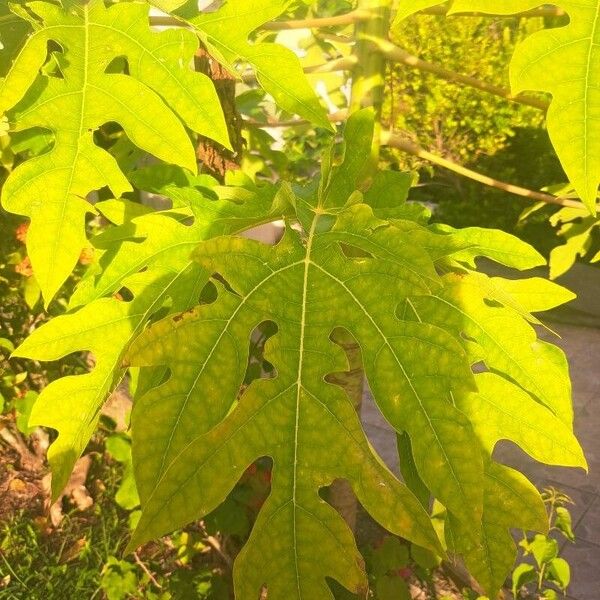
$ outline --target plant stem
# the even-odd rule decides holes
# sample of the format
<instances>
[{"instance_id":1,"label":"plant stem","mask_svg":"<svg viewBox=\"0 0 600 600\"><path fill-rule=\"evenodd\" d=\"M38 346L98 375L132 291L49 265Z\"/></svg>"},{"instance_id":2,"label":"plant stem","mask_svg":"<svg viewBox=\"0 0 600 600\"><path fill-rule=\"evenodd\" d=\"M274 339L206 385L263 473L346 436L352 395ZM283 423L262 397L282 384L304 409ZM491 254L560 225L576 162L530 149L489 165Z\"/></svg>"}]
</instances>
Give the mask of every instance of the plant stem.
<instances>
[{"instance_id":1,"label":"plant stem","mask_svg":"<svg viewBox=\"0 0 600 600\"><path fill-rule=\"evenodd\" d=\"M358 9L344 14L328 17L312 18L300 20L280 21L273 21L264 25L264 29L275 31L297 29L303 29L307 28L312 29L344 25L349 25L368 20L371 18L370 12Z\"/></svg>"},{"instance_id":2,"label":"plant stem","mask_svg":"<svg viewBox=\"0 0 600 600\"><path fill-rule=\"evenodd\" d=\"M493 14L477 12L470 12L452 13L452 16L485 17L501 17L508 18L512 17L521 18L550 17L557 17L564 16L568 13L564 10L556 7L542 7L526 11L512 15ZM420 11L420 14L437 15L444 16L448 15L448 7L444 6L436 6Z\"/></svg>"},{"instance_id":3,"label":"plant stem","mask_svg":"<svg viewBox=\"0 0 600 600\"><path fill-rule=\"evenodd\" d=\"M441 78L451 82L463 84L506 99L513 102L533 107L545 111L549 108L549 102L543 99L527 96L514 96L508 89L482 81L470 76L464 75L427 61L423 60L386 40L373 38L372 42L378 49L382 53L390 60L433 74Z\"/></svg>"},{"instance_id":4,"label":"plant stem","mask_svg":"<svg viewBox=\"0 0 600 600\"><path fill-rule=\"evenodd\" d=\"M357 61L353 73L350 104L350 113L365 107L372 107L375 112L375 128L372 149L372 165L375 170L379 161L381 128L381 116L384 99L386 57L377 48L373 40L383 40L388 37L392 0L359 0L358 7L359 11L369 12L371 16L368 21L357 23L355 33L355 54Z\"/></svg>"},{"instance_id":5,"label":"plant stem","mask_svg":"<svg viewBox=\"0 0 600 600\"><path fill-rule=\"evenodd\" d=\"M354 24L360 21L367 21L370 17L369 13L364 11L356 10L344 14L328 17L312 18L299 20L277 21L273 21L265 24L260 28L268 30L275 31L301 29L308 29L348 25ZM175 26L179 27L186 26L184 22L171 16L150 16L150 26Z\"/></svg>"},{"instance_id":6,"label":"plant stem","mask_svg":"<svg viewBox=\"0 0 600 600\"><path fill-rule=\"evenodd\" d=\"M382 143L423 159L463 176L488 186L536 201L568 207L579 208L584 208L582 203L577 201L559 197L549 194L532 190L498 180L467 168L423 149L416 144L392 132L382 132Z\"/></svg>"}]
</instances>

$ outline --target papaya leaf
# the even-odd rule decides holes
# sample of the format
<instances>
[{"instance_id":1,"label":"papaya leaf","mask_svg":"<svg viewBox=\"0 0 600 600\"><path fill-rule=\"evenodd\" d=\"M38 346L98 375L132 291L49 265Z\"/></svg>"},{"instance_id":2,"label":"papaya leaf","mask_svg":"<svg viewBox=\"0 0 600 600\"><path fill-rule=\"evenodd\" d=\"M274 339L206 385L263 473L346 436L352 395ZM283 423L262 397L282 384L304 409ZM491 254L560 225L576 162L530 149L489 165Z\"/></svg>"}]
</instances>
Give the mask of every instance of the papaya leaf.
<instances>
[{"instance_id":1,"label":"papaya leaf","mask_svg":"<svg viewBox=\"0 0 600 600\"><path fill-rule=\"evenodd\" d=\"M491 455L496 443L502 439L507 439L515 443L535 459L545 464L587 468L587 464L581 448L570 427L561 421L548 409L534 400L531 396L502 377L493 373L485 372L476 375L478 392L460 402L459 407L467 416L482 444Z\"/></svg>"},{"instance_id":2,"label":"papaya leaf","mask_svg":"<svg viewBox=\"0 0 600 600\"><path fill-rule=\"evenodd\" d=\"M289 0L254 0L251 4L244 0L228 0L218 9L212 12L198 11L197 2L187 2L173 10L173 3L165 0L150 0L154 5L191 25L195 30L212 55L235 74L236 70L233 65L237 60L249 63L255 71L258 82L265 91L271 95L279 107L291 113L300 115L316 125L332 130L326 111L322 106L304 74L299 59L291 50L277 43L262 41L251 43L248 38L256 30L266 23L280 16L289 6Z\"/></svg>"},{"instance_id":3,"label":"papaya leaf","mask_svg":"<svg viewBox=\"0 0 600 600\"><path fill-rule=\"evenodd\" d=\"M538 339L532 326L519 310L515 310L513 301L503 301L501 294L493 291L491 279L481 273L469 272L465 273L449 273L444 276L444 287L441 294L419 297L411 300L417 317L452 331L461 340L473 365L482 362L489 371L497 373L514 382L547 407L568 427L572 427L571 387L567 362L564 353L558 347ZM525 285L530 289L533 284L530 279Z\"/></svg>"},{"instance_id":4,"label":"papaya leaf","mask_svg":"<svg viewBox=\"0 0 600 600\"><path fill-rule=\"evenodd\" d=\"M478 521L481 461L479 448L468 441L470 425L450 401L450 393L465 394L473 383L458 344L443 331L432 326L398 321L389 308L409 294L436 286L437 276L426 254L410 246L392 227L376 219L364 204L327 212L319 202L312 207L305 240L291 229L274 249L252 240L220 237L201 245L195 254L201 265L224 281L216 301L183 315L167 319L145 331L134 344L129 355L134 366L168 365L172 376L138 400L133 414L134 454L143 513L130 547L206 514L221 503L248 465L265 454L274 459L273 487L248 544L236 563L236 586L241 597L252 597L265 582L275 597L330 597L324 578L330 575L356 593L364 583L349 534L337 514L320 499L317 490L338 478L348 479L362 504L387 528L427 547L437 549L430 523L417 499L395 479L372 452L351 403L342 390L322 380L329 373L346 369L343 352L328 339L333 329L344 326L361 344L366 371L375 396L388 420L412 435L416 457L429 486L455 510L471 521ZM259 323L268 320L276 322L279 332L268 342L264 357L278 370L275 379L254 381L237 403L246 367L250 334ZM358 246L373 258L355 260L345 257L341 244ZM186 356L175 357L172 349L186 344ZM374 290L388 289L384 297Z\"/></svg>"},{"instance_id":5,"label":"papaya leaf","mask_svg":"<svg viewBox=\"0 0 600 600\"><path fill-rule=\"evenodd\" d=\"M510 438L535 457L554 464L586 466L572 429L568 370L561 350L536 338L532 312L546 309L572 298L564 289L538 279L510 282L471 271L479 255L522 270L544 263L540 254L506 233L424 226L421 214L413 222L402 218L406 182L389 180L399 193L397 208L389 198L379 199L369 188L364 158L368 151L370 111L359 111L347 124L345 154L339 165L324 159L322 179L306 189L284 194L294 212L286 216L297 223L274 248L242 237L217 237L199 245L193 256L212 278L216 298L186 313L165 318L144 331L127 352L128 363L136 367L162 367L163 378L146 387L136 400L132 418L134 465L143 511L129 548L206 515L221 504L249 464L267 455L274 460L272 491L233 570L238 595L252 598L265 585L275 597L331 597L324 578L331 577L356 594L364 584L353 541L335 513L320 498L317 491L339 477L348 480L362 504L384 527L438 553L420 512L431 495L448 509L446 544L464 556L489 590L510 573L516 551L508 529L518 526L545 532L548 524L540 495L522 475L490 460L497 440ZM364 370L375 399L386 419L405 437L403 463L419 482L418 498L392 477L371 450L348 397L326 377L348 368L341 348L331 341L332 332L341 327L360 344ZM251 333L263 322L274 322L277 331L266 344L264 357L273 367L275 376L244 385ZM517 413L525 405L557 431L535 445L536 424ZM492 406L498 389L512 397L499 408ZM481 361L491 373L473 376L471 368ZM389 519L392 504L403 523ZM379 500L373 503L373 485Z\"/></svg>"},{"instance_id":6,"label":"papaya leaf","mask_svg":"<svg viewBox=\"0 0 600 600\"><path fill-rule=\"evenodd\" d=\"M91 373L57 379L44 389L33 408L30 424L55 428L60 435L50 447L48 455L53 474L52 483L53 496L57 497L67 482L74 465L86 446L97 425L101 408L109 393L125 372L122 366L123 356L130 343L158 311L178 312L195 306L209 275L189 257L193 248L213 233L223 234L238 231L261 221L268 215L271 220L276 218L278 209L272 191L262 195L253 195L248 191L246 202L236 203L226 200L203 200L210 211L206 211L205 219L194 219L192 211L141 214L100 235L100 239L109 238L114 245L99 260L98 268L82 281L70 313L56 318L39 328L15 351L13 355L43 360L55 360L76 351L91 351L96 363ZM112 201L113 213L124 214L130 202ZM115 293L125 287L134 298L126 303ZM114 203L123 205L120 211L113 207ZM113 259L104 264L103 258Z\"/></svg>"},{"instance_id":7,"label":"papaya leaf","mask_svg":"<svg viewBox=\"0 0 600 600\"><path fill-rule=\"evenodd\" d=\"M48 2L27 2L26 8L40 19L31 19L33 30L0 88L0 114L8 112L15 131L41 127L54 133L54 144L51 150L24 163L13 171L2 189L2 203L7 210L28 216L32 219L28 237L28 252L46 302L50 301L71 271L86 243L85 216L94 209L85 199L89 192L107 185L117 197L132 188L113 157L94 143L94 130L111 121L119 123L133 143L164 161L196 171L194 150L182 121L195 131L214 137L223 144L228 144L225 123L212 82L205 76L194 72L187 65L197 49L198 41L191 32L179 29L152 34L148 24L148 7L138 3L119 3L106 8L101 0L91 0L68 11ZM51 75L39 72L46 62L49 42L60 44L61 51L51 54L58 65ZM126 59L129 74L107 72L114 60L121 57Z\"/></svg>"},{"instance_id":8,"label":"papaya leaf","mask_svg":"<svg viewBox=\"0 0 600 600\"><path fill-rule=\"evenodd\" d=\"M550 222L557 230L557 235L565 240L565 243L552 249L550 256L550 277L554 279L566 273L575 263L578 257L584 258L589 252L593 245L593 233L600 225L600 219L591 215L583 209L571 208L563 208L551 216ZM600 259L600 254L591 258L591 262L595 262Z\"/></svg>"},{"instance_id":9,"label":"papaya leaf","mask_svg":"<svg viewBox=\"0 0 600 600\"><path fill-rule=\"evenodd\" d=\"M547 127L551 139L567 175L582 200L592 214L596 214L596 201L600 179L600 53L600 0L560 0L559 4L569 15L569 24L561 28L539 31L528 38L517 47L511 65L510 74L512 90L516 94L528 90L551 93L552 99L547 116Z\"/></svg>"},{"instance_id":10,"label":"papaya leaf","mask_svg":"<svg viewBox=\"0 0 600 600\"><path fill-rule=\"evenodd\" d=\"M517 549L509 529L516 527L528 530L547 532L548 527L547 515L544 504L537 490L522 474L515 470L488 460L485 470L483 515L480 540L474 544L465 526L451 514L446 523L447 540L451 540L449 544L449 551L462 555L469 570L491 598L496 597L514 564L517 553Z\"/></svg>"}]
</instances>

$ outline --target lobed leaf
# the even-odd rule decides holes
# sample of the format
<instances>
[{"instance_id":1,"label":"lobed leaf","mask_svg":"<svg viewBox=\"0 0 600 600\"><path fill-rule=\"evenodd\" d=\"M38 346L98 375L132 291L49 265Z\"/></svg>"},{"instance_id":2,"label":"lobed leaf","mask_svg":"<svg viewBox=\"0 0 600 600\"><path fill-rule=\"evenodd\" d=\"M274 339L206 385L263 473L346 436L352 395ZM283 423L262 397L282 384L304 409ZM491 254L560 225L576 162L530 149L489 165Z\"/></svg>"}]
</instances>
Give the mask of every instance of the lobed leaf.
<instances>
[{"instance_id":1,"label":"lobed leaf","mask_svg":"<svg viewBox=\"0 0 600 600\"><path fill-rule=\"evenodd\" d=\"M489 460L485 469L483 514L480 539L479 543L473 545L471 533L451 515L446 523L447 539L453 540L448 549L463 556L468 569L489 595L493 597L498 593L514 564L518 552L509 529L517 527L522 529L546 532L549 528L544 504L536 488L519 472Z\"/></svg>"},{"instance_id":2,"label":"lobed leaf","mask_svg":"<svg viewBox=\"0 0 600 600\"><path fill-rule=\"evenodd\" d=\"M13 171L3 186L2 203L7 210L28 216L32 219L28 237L28 250L37 279L48 304L71 271L86 243L85 215L94 210L86 200L88 192L108 186L117 197L132 189L113 156L94 143L94 131L107 122L116 121L134 144L164 161L196 171L194 151L182 121L192 129L210 136L227 145L227 130L213 85L206 76L193 72L188 65L199 44L191 32L177 29L153 34L148 27L148 7L138 3L119 3L106 8L101 0L92 0L68 11L48 2L28 2L25 7L39 19L31 19L35 31L29 37L0 88L0 114L8 112L15 131L41 127L54 133L54 144L50 150L25 162ZM39 73L46 61L50 42L59 44L61 51L51 54L58 65L52 75ZM129 75L109 72L112 62L119 57L126 58Z\"/></svg>"},{"instance_id":3,"label":"lobed leaf","mask_svg":"<svg viewBox=\"0 0 600 600\"><path fill-rule=\"evenodd\" d=\"M96 365L89 374L66 377L53 382L43 390L34 407L30 424L50 427L58 431L58 438L50 447L48 455L53 474L52 484L53 496L57 497L67 482L75 463L85 448L97 425L101 408L109 393L125 372L122 363L127 347L159 311L175 313L195 306L209 275L190 258L191 250L215 231L221 233L236 232L278 210L272 194L248 196L245 203L235 204L228 200L202 200L208 208L205 221L199 218L189 224L183 224L193 216L189 212L181 214L159 213L141 214L100 236L100 244L107 236L114 245L100 258L99 271L93 269L83 281L71 302L72 308L83 307L56 318L38 329L15 351L13 355L42 360L56 360L72 352L91 351ZM113 213L133 212L130 203L112 201L121 208L113 207ZM126 303L115 293L124 288L134 297ZM188 188L190 193L196 193L195 188ZM113 259L104 263L103 258Z\"/></svg>"},{"instance_id":4,"label":"lobed leaf","mask_svg":"<svg viewBox=\"0 0 600 600\"><path fill-rule=\"evenodd\" d=\"M198 11L196 2L173 2L162 0L150 0L153 4L191 25L197 32L203 42L214 56L234 73L233 62L242 61L249 63L255 71L259 83L264 90L271 95L279 107L291 113L300 115L316 125L332 130L326 111L322 106L304 74L299 60L293 52L280 44L262 41L251 43L248 38L256 30L266 23L280 16L289 6L289 0L255 0L250 4L244 0L227 0L221 7L214 11Z\"/></svg>"}]
</instances>

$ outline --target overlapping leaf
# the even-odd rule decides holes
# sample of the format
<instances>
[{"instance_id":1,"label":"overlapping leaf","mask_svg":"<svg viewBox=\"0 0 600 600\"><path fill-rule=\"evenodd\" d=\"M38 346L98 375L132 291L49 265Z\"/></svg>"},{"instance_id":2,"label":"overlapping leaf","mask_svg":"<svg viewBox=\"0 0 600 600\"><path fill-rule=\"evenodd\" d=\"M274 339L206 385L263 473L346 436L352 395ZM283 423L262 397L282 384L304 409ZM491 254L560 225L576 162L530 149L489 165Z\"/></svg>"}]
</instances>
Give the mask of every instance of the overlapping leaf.
<instances>
[{"instance_id":1,"label":"overlapping leaf","mask_svg":"<svg viewBox=\"0 0 600 600\"><path fill-rule=\"evenodd\" d=\"M0 7L0 77L4 77L6 74L15 55L24 42L30 29L29 23L12 13L7 3L3 3Z\"/></svg>"},{"instance_id":2,"label":"overlapping leaf","mask_svg":"<svg viewBox=\"0 0 600 600\"><path fill-rule=\"evenodd\" d=\"M248 38L258 28L282 14L290 4L288 0L255 0L249 3L245 0L227 0L219 9L212 12L206 11L199 12L195 1L181 2L172 2L168 0L151 0L153 4L167 11L172 11L174 15L193 26L211 53L226 65L233 71L232 63L239 60L249 63L253 67L259 83L273 98L279 107L291 113L297 114L322 127L331 129L325 109L321 106L317 97L304 74L299 60L291 50L277 43L261 42L251 43Z\"/></svg>"},{"instance_id":3,"label":"overlapping leaf","mask_svg":"<svg viewBox=\"0 0 600 600\"><path fill-rule=\"evenodd\" d=\"M514 306L508 306L506 300L494 289L493 284L484 274L472 273L451 273L444 276L444 287L441 294L420 297L412 301L417 317L445 327L462 339L472 364L482 362L488 370L502 374L514 382L551 410L557 417L569 426L572 422L571 388L566 357L558 347L538 339L533 328Z\"/></svg>"},{"instance_id":4,"label":"overlapping leaf","mask_svg":"<svg viewBox=\"0 0 600 600\"><path fill-rule=\"evenodd\" d=\"M85 199L90 191L108 186L117 197L132 188L113 157L94 143L94 131L106 122L114 121L120 124L131 141L144 150L169 163L196 171L195 155L182 121L190 128L228 144L225 124L214 88L206 76L193 72L189 64L198 45L197 38L188 31L180 30L152 33L148 25L148 7L138 3L119 3L106 8L101 0L91 0L67 11L49 2L30 2L25 6L41 20L31 19L34 31L17 57L0 90L0 114L14 108L9 115L15 131L41 126L54 134L54 146L49 152L25 162L10 175L2 190L2 203L7 210L29 216L32 220L28 236L28 248L34 271L48 303L70 272L86 242L84 224L85 216L92 208ZM38 73L46 61L49 42L59 44L61 51L52 53L58 65L51 76ZM114 59L125 57L129 75L107 72Z\"/></svg>"},{"instance_id":5,"label":"overlapping leaf","mask_svg":"<svg viewBox=\"0 0 600 600\"><path fill-rule=\"evenodd\" d=\"M334 169L325 159L321 182L295 194L284 185L273 201L273 188L227 187L173 168L155 167L130 176L139 188L170 194L176 208L157 215L126 201L101 203L98 208L119 225L98 236L99 260L78 289L71 306L88 305L39 329L19 352L48 360L88 348L96 357L96 368L88 375L56 381L42 395L34 421L60 429L51 460L59 482L89 438L106 392L122 373L123 355L134 366L155 366L157 376L143 385L132 418L134 463L144 514L131 546L209 513L225 499L246 468L259 457L270 456L274 463L272 491L234 568L238 597L255 598L265 584L273 598L331 598L325 577L332 577L356 593L365 587L365 577L353 538L339 515L318 494L336 478L347 478L364 507L386 528L434 550L439 547L428 515L419 500L389 472L370 447L349 398L325 378L348 367L342 349L330 340L334 329L342 327L359 342L364 368L379 409L396 429L409 435L408 460L431 494L447 508L446 539L449 550L460 554L492 596L514 561L515 547L508 530L513 526L544 530L546 523L539 495L523 476L491 460L495 443L509 438L539 461L568 466L586 466L572 429L568 371L563 353L535 336L533 312L549 309L571 298L563 288L539 279L517 280L489 278L472 270L479 255L522 270L542 263L538 253L509 235L474 228L460 231L425 224L424 215L405 204L410 177L398 174L369 177L367 156L374 126L369 111L361 111L347 123L345 160ZM241 395L252 332L264 321L274 321L278 332L268 341L264 357L275 367L275 378L255 380ZM297 222L275 248L230 234L282 214ZM197 302L211 273L217 299L180 314ZM124 288L133 296L131 301L104 297ZM171 315L139 333L147 322L165 313ZM59 405L67 393L77 404Z\"/></svg>"},{"instance_id":6,"label":"overlapping leaf","mask_svg":"<svg viewBox=\"0 0 600 600\"><path fill-rule=\"evenodd\" d=\"M345 368L342 351L329 339L334 328L344 327L360 344L366 376L381 411L397 430L409 433L416 472L434 496L449 509L449 530L461 531L460 551L492 590L515 550L508 531L511 526L546 527L538 514L539 496L523 477L499 465L490 465L490 454L497 439L510 438L541 460L568 465L586 465L571 429L568 372L559 350L536 339L529 310L544 309L568 298L557 286L547 302L540 296L547 283L489 281L465 268L482 254L523 269L540 263L539 255L511 236L426 227L399 219L381 221L356 193L365 171L367 113L359 113L348 123L346 159L331 171L326 163L317 195L292 198L303 235L291 229L275 248L242 238L222 237L201 244L194 256L208 272L216 273L216 301L154 325L137 339L128 355L135 366L168 365L170 377L137 400L133 416L134 460L144 514L131 546L205 515L221 503L249 464L263 455L274 460L273 488L234 570L239 598L254 597L265 584L274 598L331 597L324 580L331 576L356 593L365 582L356 564L356 549L338 516L318 497L318 489L338 478L348 479L362 504L387 528L430 547L429 526L418 508L421 504L390 475L371 452L348 398L325 377ZM279 329L265 349L265 358L276 367L276 378L254 381L240 398L251 333L263 321L274 321ZM513 396L499 408L493 385L475 391L470 365L482 359L500 381L500 391ZM518 414L524 398L538 410L531 413L556 428L537 448L533 443L536 424ZM518 514L522 500L508 493L511 478L533 498L533 506ZM517 336L497 329L493 321L499 314L521 329ZM380 202L368 191L365 197L380 211L391 212L390 199ZM481 562L484 545L490 545L489 564ZM457 271L439 277L435 267ZM523 364L533 358L537 370ZM550 373L554 387L544 380ZM390 518L393 505L398 520Z\"/></svg>"},{"instance_id":7,"label":"overlapping leaf","mask_svg":"<svg viewBox=\"0 0 600 600\"><path fill-rule=\"evenodd\" d=\"M547 532L548 522L544 504L536 488L518 471L488 460L485 467L484 490L484 507L479 542L473 543L473 534L450 514L445 524L445 532L449 551L462 556L470 572L491 597L497 595L514 564L516 556L516 547L509 529L514 528L543 532Z\"/></svg>"},{"instance_id":8,"label":"overlapping leaf","mask_svg":"<svg viewBox=\"0 0 600 600\"><path fill-rule=\"evenodd\" d=\"M111 242L98 264L83 281L71 303L73 307L84 305L81 309L54 319L33 333L17 350L16 355L43 360L55 360L75 351L91 351L96 364L89 374L68 377L52 382L41 394L34 408L31 419L32 424L51 427L60 433L48 454L53 473L52 487L55 496L60 493L67 481L76 460L81 455L97 425L100 409L115 384L123 375L122 358L130 343L152 317L160 311L179 312L195 305L209 275L190 258L191 251L200 241L218 233L236 232L262 220L269 214L273 218L279 215L277 205L273 203L273 190L265 190L261 193L244 190L245 202L209 199L195 188L186 186L178 187L172 182L173 193L195 197L198 216L195 220L191 209L144 214L144 207L121 201L109 201L106 207L101 203L98 208L115 219L115 214L140 213L100 235L96 242L100 246ZM125 302L117 295L106 297L117 292L125 287L133 300ZM222 194L239 197L242 192L228 187Z\"/></svg>"},{"instance_id":9,"label":"overlapping leaf","mask_svg":"<svg viewBox=\"0 0 600 600\"><path fill-rule=\"evenodd\" d=\"M397 236L395 230L374 218L367 206L359 205L339 213L332 229L332 214L321 214L319 206L311 208L306 244L291 230L275 250L256 241L222 237L202 245L195 254L202 265L227 281L216 302L185 315L163 321L143 334L134 345L131 356L135 365L169 365L171 378L138 400L134 415L134 453L144 514L132 545L166 532L214 509L224 498L246 467L265 454L274 459L273 489L235 570L239 597L254 597L264 582L275 598L330 597L324 576L332 576L356 592L363 583L353 543L339 516L318 496L318 490L340 477L349 480L362 504L386 527L429 547L435 546L427 517L417 500L395 480L371 450L352 406L342 391L323 381L328 373L345 369L342 351L328 339L333 327L344 326L361 342L367 373L386 418L412 433L423 474L431 487L465 519L478 521L481 464L477 445L469 444L469 424L450 402L450 393L465 394L472 380L457 343L443 331L425 324L401 323L390 308L409 293L435 286L436 274L426 255ZM277 369L276 379L254 383L236 404L236 400L245 372L250 334L265 319L278 324L278 333L266 350L266 357ZM346 258L339 244L350 244L375 253L372 259L356 261ZM186 356L174 357L173 348L186 346ZM445 467L448 477L439 477Z\"/></svg>"},{"instance_id":10,"label":"overlapping leaf","mask_svg":"<svg viewBox=\"0 0 600 600\"><path fill-rule=\"evenodd\" d=\"M573 433L570 386L566 361L558 348L537 339L531 324L539 322L530 313L549 309L571 299L572 295L559 286L538 278L519 280L492 278L465 270L444 276L444 293L414 299L405 314L413 312L416 318L444 324L459 337L473 364L481 372L475 375L478 392L457 399L456 405L467 417L485 452L485 477L482 521L479 535L474 535L450 513L446 525L446 539L449 550L463 556L470 570L491 597L497 593L515 560L516 548L509 530L514 527L543 531L547 524L543 503L535 489L524 476L490 460L496 443L503 439L511 440L538 461L548 464L586 468L587 464L581 448Z\"/></svg>"}]
</instances>

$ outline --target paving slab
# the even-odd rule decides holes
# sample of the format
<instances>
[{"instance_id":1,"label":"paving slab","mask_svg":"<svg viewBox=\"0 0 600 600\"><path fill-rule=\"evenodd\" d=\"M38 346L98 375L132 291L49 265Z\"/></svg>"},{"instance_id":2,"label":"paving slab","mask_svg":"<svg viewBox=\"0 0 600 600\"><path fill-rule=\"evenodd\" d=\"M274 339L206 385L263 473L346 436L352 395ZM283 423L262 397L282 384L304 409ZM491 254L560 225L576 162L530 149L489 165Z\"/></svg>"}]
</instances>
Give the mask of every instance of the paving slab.
<instances>
[{"instance_id":1,"label":"paving slab","mask_svg":"<svg viewBox=\"0 0 600 600\"><path fill-rule=\"evenodd\" d=\"M551 485L569 495L576 503L571 509L576 539L576 544L565 543L562 550L564 557L570 562L572 570L572 582L567 594L570 600L600 600L600 329L569 323L554 322L549 325L561 338L547 332L539 332L542 337L562 347L569 360L573 384L574 428L587 457L590 472L586 474L582 469L571 469L542 465L534 461L512 443L504 442L497 447L495 458L522 471L540 488ZM398 463L395 434L375 405L370 392L366 388L363 402L362 419L369 439L382 458L394 472L398 473ZM600 287L597 296L587 293L578 308L592 320L597 312L600 320Z\"/></svg>"}]
</instances>

